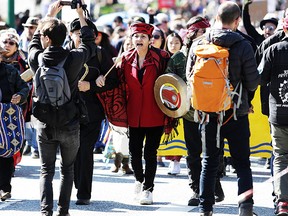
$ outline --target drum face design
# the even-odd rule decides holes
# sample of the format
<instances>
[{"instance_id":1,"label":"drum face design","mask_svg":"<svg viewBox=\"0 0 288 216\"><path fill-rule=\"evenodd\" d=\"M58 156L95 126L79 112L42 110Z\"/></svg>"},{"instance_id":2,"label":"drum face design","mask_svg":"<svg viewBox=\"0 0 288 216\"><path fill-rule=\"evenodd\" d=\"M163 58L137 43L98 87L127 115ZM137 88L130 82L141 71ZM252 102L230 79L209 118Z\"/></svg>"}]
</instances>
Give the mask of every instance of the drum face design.
<instances>
[{"instance_id":1,"label":"drum face design","mask_svg":"<svg viewBox=\"0 0 288 216\"><path fill-rule=\"evenodd\" d=\"M181 117L187 113L190 107L190 98L188 98L187 93L187 86L185 82L177 75L172 73L168 73L157 77L159 78L155 81L154 92L155 99L159 107L167 116L175 118Z\"/></svg>"}]
</instances>

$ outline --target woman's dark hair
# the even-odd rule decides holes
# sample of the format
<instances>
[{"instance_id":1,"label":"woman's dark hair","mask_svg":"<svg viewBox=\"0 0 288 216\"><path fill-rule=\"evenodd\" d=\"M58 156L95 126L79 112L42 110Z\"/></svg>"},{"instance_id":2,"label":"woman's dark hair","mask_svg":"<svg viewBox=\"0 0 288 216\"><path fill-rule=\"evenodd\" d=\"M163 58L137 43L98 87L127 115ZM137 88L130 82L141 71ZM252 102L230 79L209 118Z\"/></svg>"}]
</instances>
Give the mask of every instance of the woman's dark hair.
<instances>
[{"instance_id":1,"label":"woman's dark hair","mask_svg":"<svg viewBox=\"0 0 288 216\"><path fill-rule=\"evenodd\" d=\"M160 49L164 49L165 45L165 38L166 40L165 35L164 33L161 29L157 28L153 30L155 31L153 32L157 31L156 32L160 33L161 39L161 44Z\"/></svg>"},{"instance_id":2,"label":"woman's dark hair","mask_svg":"<svg viewBox=\"0 0 288 216\"><path fill-rule=\"evenodd\" d=\"M167 44L168 38L173 37L175 37L179 39L181 44L181 48L183 45L183 41L179 34L174 32L174 33L169 34L166 38L165 43L165 50L167 51L172 55L168 49L168 42Z\"/></svg>"}]
</instances>

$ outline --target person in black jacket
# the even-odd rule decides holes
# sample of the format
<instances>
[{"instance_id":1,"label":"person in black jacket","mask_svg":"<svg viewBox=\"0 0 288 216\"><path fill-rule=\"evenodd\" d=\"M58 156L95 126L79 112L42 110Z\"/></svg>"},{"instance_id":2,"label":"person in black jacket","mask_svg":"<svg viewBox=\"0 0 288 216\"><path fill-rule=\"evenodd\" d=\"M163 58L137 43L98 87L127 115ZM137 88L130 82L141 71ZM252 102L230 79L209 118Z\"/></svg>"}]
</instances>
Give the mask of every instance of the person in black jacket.
<instances>
[{"instance_id":1,"label":"person in black jacket","mask_svg":"<svg viewBox=\"0 0 288 216\"><path fill-rule=\"evenodd\" d=\"M117 75L115 71L110 72L105 81L105 86L99 88L96 84L97 78L102 79L106 72L112 67L113 63L112 59L108 57L107 53L104 48L97 47L96 55L90 58L87 63L88 68L84 67L79 75L81 80L78 82L78 86L81 98L85 101L88 113L88 122L80 122L80 146L75 163L74 172L75 172L74 179L75 186L77 189L77 198L76 205L86 205L90 204L93 175L93 165L94 161L93 156L93 149L99 135L102 121L105 117L105 114L101 103L95 94L101 92L114 88L117 83ZM80 38L81 34L80 29L81 29L80 20L77 18L70 23L70 36L72 40L67 46L66 48L70 50L79 47L81 40ZM90 20L86 20L87 24L94 33L96 39L98 32L96 27ZM84 74L88 70L86 77Z\"/></svg>"},{"instance_id":2,"label":"person in black jacket","mask_svg":"<svg viewBox=\"0 0 288 216\"><path fill-rule=\"evenodd\" d=\"M5 64L7 63L2 62L2 58L1 51L4 51L0 43L0 102L3 103L22 104L25 102L29 92L29 88L27 84L21 78L17 69L11 65ZM7 199L11 198L11 192L12 188L11 183L11 179L14 172L14 157L5 158L0 156L0 197L1 201L5 201Z\"/></svg>"},{"instance_id":3,"label":"person in black jacket","mask_svg":"<svg viewBox=\"0 0 288 216\"><path fill-rule=\"evenodd\" d=\"M261 85L265 86L269 83L269 119L271 130L272 141L274 160L273 166L274 184L274 192L276 196L275 204L276 208L275 213L277 215L287 215L288 211L287 209L288 203L288 193L287 184L288 178L286 169L288 165L287 161L288 153L287 143L288 139L288 89L287 79L288 75L288 66L287 61L288 51L288 17L283 19L283 29L286 37L283 40L268 47L264 53L258 69L261 73Z\"/></svg>"},{"instance_id":4,"label":"person in black jacket","mask_svg":"<svg viewBox=\"0 0 288 216\"><path fill-rule=\"evenodd\" d=\"M247 0L243 8L243 24L248 35L252 37L255 41L257 45L259 45L267 38L274 34L278 24L278 19L272 16L274 15L267 13L262 20L261 19L260 26L261 30L263 30L263 34L260 34L251 23L251 21L249 11L249 5L252 4L252 0Z\"/></svg>"},{"instance_id":5,"label":"person in black jacket","mask_svg":"<svg viewBox=\"0 0 288 216\"><path fill-rule=\"evenodd\" d=\"M238 83L242 83L243 89L241 97L241 103L240 107L236 109L236 113L237 121L233 116L233 108L227 110L223 122L225 122L220 129L220 140L227 139L229 144L229 148L233 163L237 173L238 183L238 195L241 197L244 193L248 195L243 199L239 200L239 216L253 216L253 189L252 174L250 166L250 150L249 141L250 135L248 115L249 111L248 95L248 91L255 91L260 81L260 76L258 72L253 50L249 42L240 35L235 32L239 24L241 11L238 5L230 0L221 4L218 9L217 20L217 25L206 35L206 39L216 45L223 47L229 48L229 79L234 89ZM202 128L203 153L202 164L202 170L200 178L200 211L202 216L211 216L213 212L213 205L215 202L214 191L216 176L219 164L219 155L223 150L223 143L220 142L220 147L217 147L217 143L218 115L212 113L208 115L210 120L201 124ZM190 49L186 70L186 74L190 73L194 64L195 58L192 48ZM201 40L193 43L192 47L202 42Z\"/></svg>"},{"instance_id":6,"label":"person in black jacket","mask_svg":"<svg viewBox=\"0 0 288 216\"><path fill-rule=\"evenodd\" d=\"M80 144L79 136L80 132L79 115L75 114L73 118L65 125L60 127L54 127L44 122L38 121L38 140L41 166L40 181L41 212L43 216L52 216L53 212L53 188L52 183L55 172L55 165L58 148L60 148L61 157L60 170L60 193L58 203L57 216L69 216L69 208L74 175L74 164ZM34 72L38 69L40 57L45 66L53 66L57 65L66 58L64 65L70 88L72 98L76 100L78 93L78 84L79 76L85 62L95 55L96 46L94 42L95 37L92 31L87 25L85 20L83 8L77 3L76 11L80 19L82 40L78 48L70 51L63 48L62 45L66 37L67 30L65 24L54 17L62 8L59 0L49 6L47 17L41 20L29 46L29 64Z\"/></svg>"}]
</instances>

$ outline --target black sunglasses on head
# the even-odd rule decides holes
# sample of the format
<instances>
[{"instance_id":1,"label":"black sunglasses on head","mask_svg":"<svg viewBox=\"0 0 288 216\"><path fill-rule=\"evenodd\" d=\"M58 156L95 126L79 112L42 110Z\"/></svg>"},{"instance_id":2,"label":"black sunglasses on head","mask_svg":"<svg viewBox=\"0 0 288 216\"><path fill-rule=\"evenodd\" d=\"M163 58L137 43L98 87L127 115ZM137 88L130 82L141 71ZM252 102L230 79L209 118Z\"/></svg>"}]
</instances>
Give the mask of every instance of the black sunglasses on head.
<instances>
[{"instance_id":1,"label":"black sunglasses on head","mask_svg":"<svg viewBox=\"0 0 288 216\"><path fill-rule=\"evenodd\" d=\"M8 44L7 43L12 46L16 44L16 43L12 41L8 41L7 40L3 41L4 44Z\"/></svg>"},{"instance_id":2,"label":"black sunglasses on head","mask_svg":"<svg viewBox=\"0 0 288 216\"><path fill-rule=\"evenodd\" d=\"M154 40L155 39L158 39L162 36L158 35L153 35Z\"/></svg>"}]
</instances>

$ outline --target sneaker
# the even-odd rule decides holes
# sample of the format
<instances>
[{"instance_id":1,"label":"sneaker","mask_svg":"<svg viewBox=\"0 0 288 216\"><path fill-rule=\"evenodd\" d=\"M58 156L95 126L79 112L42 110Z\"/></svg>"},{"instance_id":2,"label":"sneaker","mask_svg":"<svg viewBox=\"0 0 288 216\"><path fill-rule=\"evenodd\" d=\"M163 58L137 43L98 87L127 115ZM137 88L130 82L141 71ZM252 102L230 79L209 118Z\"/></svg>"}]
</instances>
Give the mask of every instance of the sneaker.
<instances>
[{"instance_id":1,"label":"sneaker","mask_svg":"<svg viewBox=\"0 0 288 216\"><path fill-rule=\"evenodd\" d=\"M199 194L194 191L193 190L192 195L188 202L188 206L198 206L200 202L199 198Z\"/></svg>"},{"instance_id":2,"label":"sneaker","mask_svg":"<svg viewBox=\"0 0 288 216\"><path fill-rule=\"evenodd\" d=\"M216 181L215 188L215 192L214 194L215 198L215 202L219 202L223 201L225 197L224 192L221 185L220 180L221 179L217 179Z\"/></svg>"},{"instance_id":3,"label":"sneaker","mask_svg":"<svg viewBox=\"0 0 288 216\"><path fill-rule=\"evenodd\" d=\"M280 201L280 203L279 201L276 207L275 214L278 216L283 216L288 215L288 202L284 202Z\"/></svg>"},{"instance_id":4,"label":"sneaker","mask_svg":"<svg viewBox=\"0 0 288 216\"><path fill-rule=\"evenodd\" d=\"M39 159L39 152L40 151L36 150L34 152L33 150L31 157L34 159Z\"/></svg>"},{"instance_id":5,"label":"sneaker","mask_svg":"<svg viewBox=\"0 0 288 216\"><path fill-rule=\"evenodd\" d=\"M253 204L249 203L242 203L241 205L240 203L239 210L239 216L253 216Z\"/></svg>"},{"instance_id":6,"label":"sneaker","mask_svg":"<svg viewBox=\"0 0 288 216\"><path fill-rule=\"evenodd\" d=\"M142 183L138 181L135 182L134 195L134 200L139 200L142 189Z\"/></svg>"},{"instance_id":7,"label":"sneaker","mask_svg":"<svg viewBox=\"0 0 288 216\"><path fill-rule=\"evenodd\" d=\"M180 162L179 162L175 160L170 162L168 174L171 175L175 175L180 174L181 169L180 164Z\"/></svg>"},{"instance_id":8,"label":"sneaker","mask_svg":"<svg viewBox=\"0 0 288 216\"><path fill-rule=\"evenodd\" d=\"M205 212L200 214L200 216L212 216L212 213L214 212L210 211L209 212Z\"/></svg>"},{"instance_id":9,"label":"sneaker","mask_svg":"<svg viewBox=\"0 0 288 216\"><path fill-rule=\"evenodd\" d=\"M1 201L5 201L6 199L10 199L11 197L11 193L9 192L5 192L2 190L0 190L0 195Z\"/></svg>"},{"instance_id":10,"label":"sneaker","mask_svg":"<svg viewBox=\"0 0 288 216\"><path fill-rule=\"evenodd\" d=\"M142 191L140 199L140 204L143 205L151 205L153 202L152 192L149 191L149 190L146 190Z\"/></svg>"}]
</instances>

